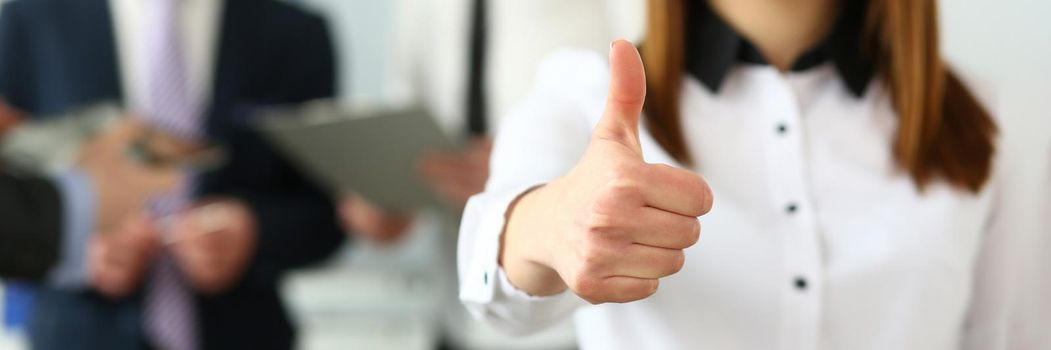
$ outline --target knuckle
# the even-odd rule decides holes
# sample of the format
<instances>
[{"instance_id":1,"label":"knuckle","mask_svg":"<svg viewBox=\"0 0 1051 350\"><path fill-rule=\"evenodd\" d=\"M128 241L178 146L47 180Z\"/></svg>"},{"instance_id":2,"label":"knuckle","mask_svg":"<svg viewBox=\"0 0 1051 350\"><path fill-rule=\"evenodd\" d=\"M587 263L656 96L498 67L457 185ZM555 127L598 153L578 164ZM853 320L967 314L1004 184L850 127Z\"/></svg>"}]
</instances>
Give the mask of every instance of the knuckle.
<instances>
[{"instance_id":1,"label":"knuckle","mask_svg":"<svg viewBox=\"0 0 1051 350\"><path fill-rule=\"evenodd\" d=\"M645 299L656 293L660 280L654 279L636 282L625 290L616 298L615 302L624 303Z\"/></svg>"},{"instance_id":2,"label":"knuckle","mask_svg":"<svg viewBox=\"0 0 1051 350\"><path fill-rule=\"evenodd\" d=\"M621 240L624 234L621 223L623 219L608 215L594 214L589 218L585 219L581 226L582 235L579 242L581 253L597 250L611 243Z\"/></svg>"},{"instance_id":3,"label":"knuckle","mask_svg":"<svg viewBox=\"0 0 1051 350\"><path fill-rule=\"evenodd\" d=\"M605 227L595 226L589 223L584 226L580 243L579 252L581 257L586 257L589 253L595 243L607 240L611 233L611 229Z\"/></svg>"},{"instance_id":4,"label":"knuckle","mask_svg":"<svg viewBox=\"0 0 1051 350\"><path fill-rule=\"evenodd\" d=\"M598 299L601 289L598 285L598 281L594 278L582 276L578 276L570 281L569 288L586 300Z\"/></svg>"},{"instance_id":5,"label":"knuckle","mask_svg":"<svg viewBox=\"0 0 1051 350\"><path fill-rule=\"evenodd\" d=\"M607 295L594 293L585 293L577 292L577 295L582 299L593 305L598 305L610 302L610 298Z\"/></svg>"},{"instance_id":6,"label":"knuckle","mask_svg":"<svg viewBox=\"0 0 1051 350\"><path fill-rule=\"evenodd\" d=\"M643 194L638 181L627 178L620 178L609 182L598 197L596 203L598 208L611 209L624 207L626 204L642 202Z\"/></svg>"},{"instance_id":7,"label":"knuckle","mask_svg":"<svg viewBox=\"0 0 1051 350\"><path fill-rule=\"evenodd\" d=\"M596 219L591 216L600 215L611 216L617 213L621 204L614 195L608 192L603 192L591 203L587 209L587 213L590 215L587 219L591 220Z\"/></svg>"},{"instance_id":8,"label":"knuckle","mask_svg":"<svg viewBox=\"0 0 1051 350\"><path fill-rule=\"evenodd\" d=\"M641 170L640 166L637 164L621 161L623 162L618 162L610 167L608 175L611 182L630 181L637 178Z\"/></svg>"},{"instance_id":9,"label":"knuckle","mask_svg":"<svg viewBox=\"0 0 1051 350\"><path fill-rule=\"evenodd\" d=\"M634 106L643 104L645 100L644 94L641 94L633 92L629 92L618 90L614 90L609 93L607 97L610 102L620 105L629 106Z\"/></svg>"},{"instance_id":10,"label":"knuckle","mask_svg":"<svg viewBox=\"0 0 1051 350\"><path fill-rule=\"evenodd\" d=\"M615 196L616 199L623 200L630 200L642 197L642 192L639 183L633 180L622 180L613 184L609 189L610 193Z\"/></svg>"},{"instance_id":11,"label":"knuckle","mask_svg":"<svg viewBox=\"0 0 1051 350\"><path fill-rule=\"evenodd\" d=\"M583 224L589 236L600 236L604 235L618 226L618 218L605 212L607 211L597 207L600 204L596 204L596 208L590 211L590 212L584 220Z\"/></svg>"},{"instance_id":12,"label":"knuckle","mask_svg":"<svg viewBox=\"0 0 1051 350\"><path fill-rule=\"evenodd\" d=\"M605 254L600 250L593 247L584 247L580 254L580 264L577 273L578 276L589 276L594 272L599 270L606 265L608 259L606 254Z\"/></svg>"},{"instance_id":13,"label":"knuckle","mask_svg":"<svg viewBox=\"0 0 1051 350\"><path fill-rule=\"evenodd\" d=\"M633 171L633 167L629 164L625 162L616 162L608 169L608 175L611 180L623 179L630 178Z\"/></svg>"}]
</instances>

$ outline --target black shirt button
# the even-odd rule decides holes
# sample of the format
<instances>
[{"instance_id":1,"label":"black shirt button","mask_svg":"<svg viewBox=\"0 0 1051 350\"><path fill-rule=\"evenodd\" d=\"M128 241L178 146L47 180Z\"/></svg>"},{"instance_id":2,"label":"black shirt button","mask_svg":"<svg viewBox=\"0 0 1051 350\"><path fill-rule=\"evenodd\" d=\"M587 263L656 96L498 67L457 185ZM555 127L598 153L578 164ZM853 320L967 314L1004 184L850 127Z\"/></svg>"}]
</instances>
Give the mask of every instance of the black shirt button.
<instances>
[{"instance_id":1,"label":"black shirt button","mask_svg":"<svg viewBox=\"0 0 1051 350\"><path fill-rule=\"evenodd\" d=\"M802 277L796 277L794 281L794 285L798 291L805 291L807 287L808 284L806 279Z\"/></svg>"},{"instance_id":2,"label":"black shirt button","mask_svg":"<svg viewBox=\"0 0 1051 350\"><path fill-rule=\"evenodd\" d=\"M776 130L779 135L783 135L787 134L788 128L788 126L787 125L783 123L779 123L776 128Z\"/></svg>"},{"instance_id":3,"label":"black shirt button","mask_svg":"<svg viewBox=\"0 0 1051 350\"><path fill-rule=\"evenodd\" d=\"M786 207L785 209L787 214L792 214L796 213L799 209L797 204L793 203L789 203Z\"/></svg>"}]
</instances>

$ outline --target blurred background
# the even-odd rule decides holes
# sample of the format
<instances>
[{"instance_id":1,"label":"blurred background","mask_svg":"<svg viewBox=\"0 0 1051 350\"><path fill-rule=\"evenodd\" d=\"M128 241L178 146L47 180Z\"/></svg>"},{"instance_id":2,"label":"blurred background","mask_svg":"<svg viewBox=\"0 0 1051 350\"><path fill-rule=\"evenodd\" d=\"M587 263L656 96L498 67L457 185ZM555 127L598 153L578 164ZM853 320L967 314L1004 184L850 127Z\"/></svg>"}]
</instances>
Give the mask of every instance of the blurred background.
<instances>
[{"instance_id":1,"label":"blurred background","mask_svg":"<svg viewBox=\"0 0 1051 350\"><path fill-rule=\"evenodd\" d=\"M421 212L411 223L404 237L392 245L351 238L321 264L289 273L277 287L287 300L288 311L298 328L297 349L433 349L438 344L465 349L574 349L573 332L569 323L539 335L513 341L471 320L455 300L454 237L456 209ZM424 105L448 134L460 136L470 72L466 68L469 60L473 1L417 0L297 0L289 4L325 18L335 44L337 99L346 106ZM1046 148L1051 135L1051 30L1046 22L1051 16L1051 2L1039 0L941 0L940 5L944 52L952 64L987 85L977 90L995 91L997 112L1004 117L1003 132L1021 136L1011 149ZM484 56L487 103L483 107L493 129L499 125L499 119L526 91L541 57L561 47L580 47L604 53L611 39L642 37L645 0L541 0L519 1L490 1L485 8L487 45ZM5 284L2 307L5 323L0 335L0 349L28 349L22 309L31 297ZM1034 173L1044 168L1051 160L1032 159ZM1026 152L1014 152L1010 156L1027 157Z\"/></svg>"}]
</instances>

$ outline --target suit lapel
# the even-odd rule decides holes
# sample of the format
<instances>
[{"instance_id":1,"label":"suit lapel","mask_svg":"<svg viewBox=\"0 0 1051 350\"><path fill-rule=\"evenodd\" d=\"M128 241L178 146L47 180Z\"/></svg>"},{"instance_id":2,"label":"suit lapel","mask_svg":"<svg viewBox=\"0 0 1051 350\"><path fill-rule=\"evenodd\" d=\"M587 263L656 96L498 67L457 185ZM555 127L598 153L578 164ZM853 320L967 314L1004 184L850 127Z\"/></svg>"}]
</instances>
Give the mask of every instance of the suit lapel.
<instances>
[{"instance_id":1,"label":"suit lapel","mask_svg":"<svg viewBox=\"0 0 1051 350\"><path fill-rule=\"evenodd\" d=\"M58 49L66 51L60 59L69 60L65 66L69 67L67 84L73 84L71 99L63 109L106 100L123 103L123 96L113 22L107 0L73 0L58 2L54 9L59 15L59 28L63 41ZM57 87L53 90L62 91L63 87Z\"/></svg>"},{"instance_id":2,"label":"suit lapel","mask_svg":"<svg viewBox=\"0 0 1051 350\"><path fill-rule=\"evenodd\" d=\"M245 5L241 0L215 0L224 2L220 25L218 27L220 31L217 46L217 58L214 67L212 94L207 114L206 128L210 135L216 136L229 128L228 121L223 119L231 113L232 104L235 103L244 69L240 55L245 44L244 40L249 39L244 35Z\"/></svg>"}]
</instances>

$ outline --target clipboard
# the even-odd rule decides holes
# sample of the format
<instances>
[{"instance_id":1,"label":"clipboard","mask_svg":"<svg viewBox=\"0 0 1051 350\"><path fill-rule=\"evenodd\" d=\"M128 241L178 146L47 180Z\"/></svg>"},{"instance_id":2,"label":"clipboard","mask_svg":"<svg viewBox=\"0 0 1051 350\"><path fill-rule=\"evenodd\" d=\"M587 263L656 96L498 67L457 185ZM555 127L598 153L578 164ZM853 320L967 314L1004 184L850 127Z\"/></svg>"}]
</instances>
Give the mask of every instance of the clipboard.
<instances>
[{"instance_id":1,"label":"clipboard","mask_svg":"<svg viewBox=\"0 0 1051 350\"><path fill-rule=\"evenodd\" d=\"M334 102L326 100L313 102L297 107L280 107L263 110L256 124L261 133L306 174L336 193L351 190L384 209L399 212L411 211L421 207L439 205L438 199L424 182L418 170L418 160L428 151L449 151L458 149L459 145L446 136L432 117L423 108L380 109L351 111L340 108Z\"/></svg>"}]
</instances>

